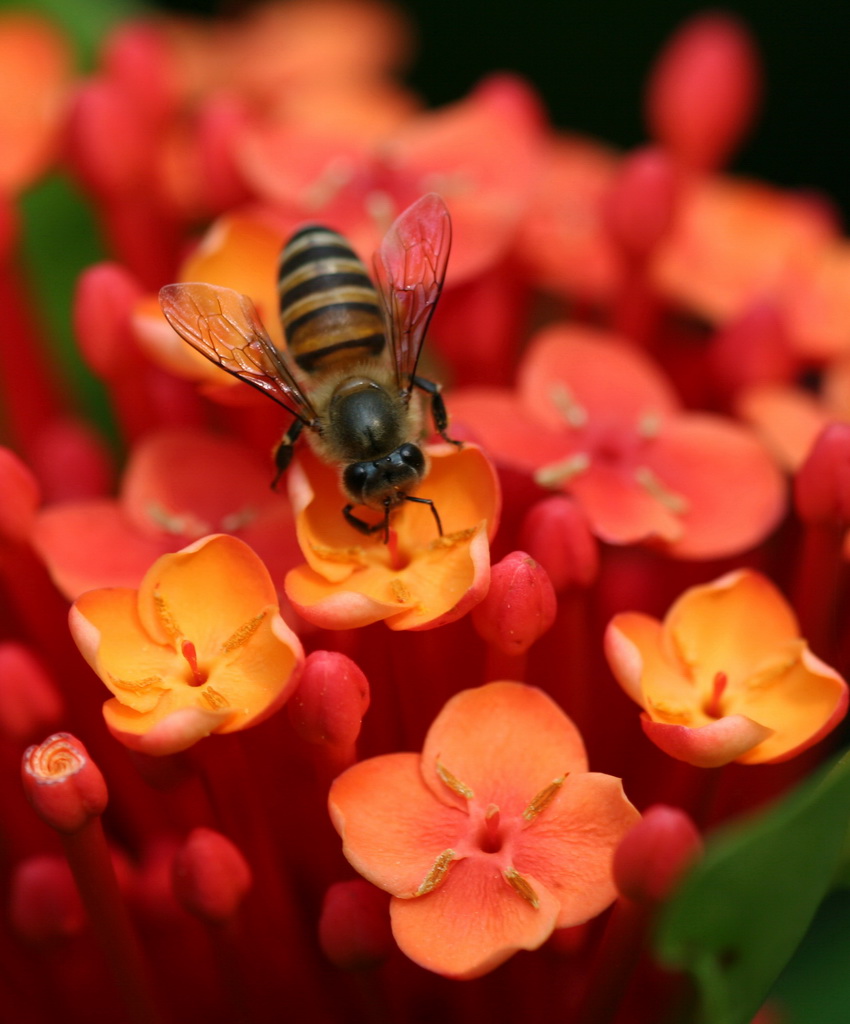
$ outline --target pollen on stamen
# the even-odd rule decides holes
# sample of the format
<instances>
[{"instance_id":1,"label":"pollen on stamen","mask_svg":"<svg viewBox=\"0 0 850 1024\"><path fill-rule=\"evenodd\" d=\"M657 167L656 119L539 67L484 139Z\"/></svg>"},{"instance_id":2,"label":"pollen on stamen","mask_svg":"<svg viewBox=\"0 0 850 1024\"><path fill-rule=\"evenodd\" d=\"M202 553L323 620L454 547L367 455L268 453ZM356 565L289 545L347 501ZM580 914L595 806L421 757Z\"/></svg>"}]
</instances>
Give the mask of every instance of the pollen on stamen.
<instances>
[{"instance_id":1,"label":"pollen on stamen","mask_svg":"<svg viewBox=\"0 0 850 1024\"><path fill-rule=\"evenodd\" d=\"M556 408L570 427L577 428L583 427L588 422L588 414L586 409L578 403L567 387L561 383L551 389L551 399Z\"/></svg>"},{"instance_id":2,"label":"pollen on stamen","mask_svg":"<svg viewBox=\"0 0 850 1024\"><path fill-rule=\"evenodd\" d=\"M455 851L449 848L441 853L436 859L433 866L426 877L421 884L415 894L418 896L424 895L436 889L444 880L451 863L455 857Z\"/></svg>"},{"instance_id":3,"label":"pollen on stamen","mask_svg":"<svg viewBox=\"0 0 850 1024\"><path fill-rule=\"evenodd\" d=\"M534 480L539 486L549 489L556 489L587 470L591 463L590 457L587 453L581 452L572 455L562 460L540 467L534 474Z\"/></svg>"},{"instance_id":4,"label":"pollen on stamen","mask_svg":"<svg viewBox=\"0 0 850 1024\"><path fill-rule=\"evenodd\" d=\"M265 610L243 624L226 640L222 646L222 651L228 653L232 652L247 643L259 627L266 615Z\"/></svg>"},{"instance_id":5,"label":"pollen on stamen","mask_svg":"<svg viewBox=\"0 0 850 1024\"><path fill-rule=\"evenodd\" d=\"M461 796L469 800L474 799L474 792L467 786L458 779L443 765L438 761L436 764L436 771L438 776L445 785Z\"/></svg>"},{"instance_id":6,"label":"pollen on stamen","mask_svg":"<svg viewBox=\"0 0 850 1024\"><path fill-rule=\"evenodd\" d=\"M181 638L181 633L167 604L158 589L153 592L153 602L158 616L166 632L172 641L176 641Z\"/></svg>"},{"instance_id":7,"label":"pollen on stamen","mask_svg":"<svg viewBox=\"0 0 850 1024\"><path fill-rule=\"evenodd\" d=\"M555 780L539 792L532 800L523 812L522 817L529 822L535 819L551 802L560 790L567 777L568 773Z\"/></svg>"},{"instance_id":8,"label":"pollen on stamen","mask_svg":"<svg viewBox=\"0 0 850 1024\"><path fill-rule=\"evenodd\" d=\"M530 883L512 866L504 870L503 876L517 894L527 902L535 909L539 909L539 898Z\"/></svg>"},{"instance_id":9,"label":"pollen on stamen","mask_svg":"<svg viewBox=\"0 0 850 1024\"><path fill-rule=\"evenodd\" d=\"M667 488L652 470L645 466L640 466L635 471L634 476L637 483L641 486L654 498L675 515L683 515L689 511L689 503L685 497Z\"/></svg>"}]
</instances>

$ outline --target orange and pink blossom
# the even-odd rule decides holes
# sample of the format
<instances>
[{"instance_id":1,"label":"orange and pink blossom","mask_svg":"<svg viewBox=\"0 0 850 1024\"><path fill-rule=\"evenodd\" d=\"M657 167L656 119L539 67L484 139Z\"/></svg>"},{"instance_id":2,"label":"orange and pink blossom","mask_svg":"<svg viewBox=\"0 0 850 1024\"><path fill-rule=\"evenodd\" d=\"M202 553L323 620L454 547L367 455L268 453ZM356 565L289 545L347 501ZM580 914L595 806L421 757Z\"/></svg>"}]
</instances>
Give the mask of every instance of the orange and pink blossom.
<instances>
[{"instance_id":1,"label":"orange and pink blossom","mask_svg":"<svg viewBox=\"0 0 850 1024\"><path fill-rule=\"evenodd\" d=\"M114 696L104 705L103 714L112 733L130 748L155 755L181 751L209 734L241 730L269 716L286 701L295 686L303 659L301 644L280 616L274 586L264 564L244 542L223 534L203 538L177 553L164 555L151 566L137 590L116 587L90 591L77 598L70 611L70 628L80 651Z\"/></svg>"},{"instance_id":2,"label":"orange and pink blossom","mask_svg":"<svg viewBox=\"0 0 850 1024\"><path fill-rule=\"evenodd\" d=\"M711 583L688 589L672 606L662 622L638 611L621 613L610 621L605 636L605 652L614 674L626 693L642 707L641 722L646 735L669 755L701 767L714 767L734 761L749 764L783 761L794 756L825 737L845 716L849 692L844 679L809 650L790 607L772 581L752 570L736 570Z\"/></svg>"},{"instance_id":3,"label":"orange and pink blossom","mask_svg":"<svg viewBox=\"0 0 850 1024\"><path fill-rule=\"evenodd\" d=\"M393 630L434 628L460 618L485 596L489 582L489 541L498 526L499 492L494 469L478 447L469 444L461 450L445 444L424 447L431 466L427 476L411 493L414 498L425 497L434 503L443 526L440 534L430 508L419 502L406 502L392 515L389 542L385 544L378 533L367 537L355 532L343 517L338 474L306 451L288 473L299 543L306 562L286 575L286 593L295 608L309 621L324 628L347 629L382 620Z\"/></svg>"},{"instance_id":4,"label":"orange and pink blossom","mask_svg":"<svg viewBox=\"0 0 850 1024\"><path fill-rule=\"evenodd\" d=\"M560 324L543 329L532 342L519 369L517 390L469 387L451 395L452 414L483 444L498 464L530 473L541 487L570 494L578 502L598 538L612 544L651 543L680 558L709 558L739 553L760 542L777 524L785 508L784 479L756 437L740 425L716 415L683 411L670 383L645 355L616 335L583 326Z\"/></svg>"},{"instance_id":5,"label":"orange and pink blossom","mask_svg":"<svg viewBox=\"0 0 850 1024\"><path fill-rule=\"evenodd\" d=\"M428 731L422 753L386 754L354 765L334 782L329 797L330 815L343 840L343 852L359 873L391 894L392 931L402 951L422 966L449 977L470 979L487 973L520 949L537 949L556 928L573 927L602 912L616 897L611 863L616 845L640 818L615 777L589 772L582 739L572 722L543 691L514 682L498 682L457 694L447 703Z\"/></svg>"}]
</instances>

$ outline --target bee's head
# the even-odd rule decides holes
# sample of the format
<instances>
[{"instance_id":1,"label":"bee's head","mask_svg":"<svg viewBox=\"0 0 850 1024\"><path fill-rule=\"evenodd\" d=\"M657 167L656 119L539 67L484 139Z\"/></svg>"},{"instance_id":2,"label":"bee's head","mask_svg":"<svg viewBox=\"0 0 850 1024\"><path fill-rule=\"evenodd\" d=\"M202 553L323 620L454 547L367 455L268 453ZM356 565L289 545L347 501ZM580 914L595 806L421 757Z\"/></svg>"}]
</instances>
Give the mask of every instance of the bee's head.
<instances>
[{"instance_id":1,"label":"bee's head","mask_svg":"<svg viewBox=\"0 0 850 1024\"><path fill-rule=\"evenodd\" d=\"M382 510L392 507L406 500L406 495L425 475L426 463L424 454L416 444L408 442L401 445L389 454L376 460L355 462L345 468L342 481L345 492L355 504Z\"/></svg>"}]
</instances>

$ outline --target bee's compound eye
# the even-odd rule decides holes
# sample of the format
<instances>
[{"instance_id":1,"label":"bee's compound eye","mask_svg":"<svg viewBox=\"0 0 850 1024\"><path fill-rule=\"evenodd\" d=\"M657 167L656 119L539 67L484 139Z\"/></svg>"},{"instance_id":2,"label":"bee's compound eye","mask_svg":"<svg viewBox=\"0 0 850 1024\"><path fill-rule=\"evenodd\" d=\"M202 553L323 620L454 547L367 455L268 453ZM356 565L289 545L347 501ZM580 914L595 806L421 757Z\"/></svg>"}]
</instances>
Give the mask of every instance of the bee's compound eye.
<instances>
[{"instance_id":1,"label":"bee's compound eye","mask_svg":"<svg viewBox=\"0 0 850 1024\"><path fill-rule=\"evenodd\" d=\"M346 492L359 501L362 498L368 482L372 474L370 471L372 464L370 463L359 462L348 465L344 471L343 476L343 484Z\"/></svg>"},{"instance_id":2,"label":"bee's compound eye","mask_svg":"<svg viewBox=\"0 0 850 1024\"><path fill-rule=\"evenodd\" d=\"M403 463L412 469L419 475L424 472L425 464L425 459L423 453L417 445L411 443L407 443L398 448L398 454Z\"/></svg>"}]
</instances>

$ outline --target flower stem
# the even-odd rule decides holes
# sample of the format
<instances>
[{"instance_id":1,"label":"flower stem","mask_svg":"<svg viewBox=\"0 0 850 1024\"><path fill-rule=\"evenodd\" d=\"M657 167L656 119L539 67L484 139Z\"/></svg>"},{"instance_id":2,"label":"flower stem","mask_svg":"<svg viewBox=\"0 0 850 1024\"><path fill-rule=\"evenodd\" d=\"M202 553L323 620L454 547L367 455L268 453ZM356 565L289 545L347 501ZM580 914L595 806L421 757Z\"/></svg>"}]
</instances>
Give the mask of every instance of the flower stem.
<instances>
[{"instance_id":1,"label":"flower stem","mask_svg":"<svg viewBox=\"0 0 850 1024\"><path fill-rule=\"evenodd\" d=\"M141 951L122 898L99 817L92 817L78 832L62 836L65 853L105 959L125 1006L129 1024L157 1024L161 1018L156 1008Z\"/></svg>"}]
</instances>

